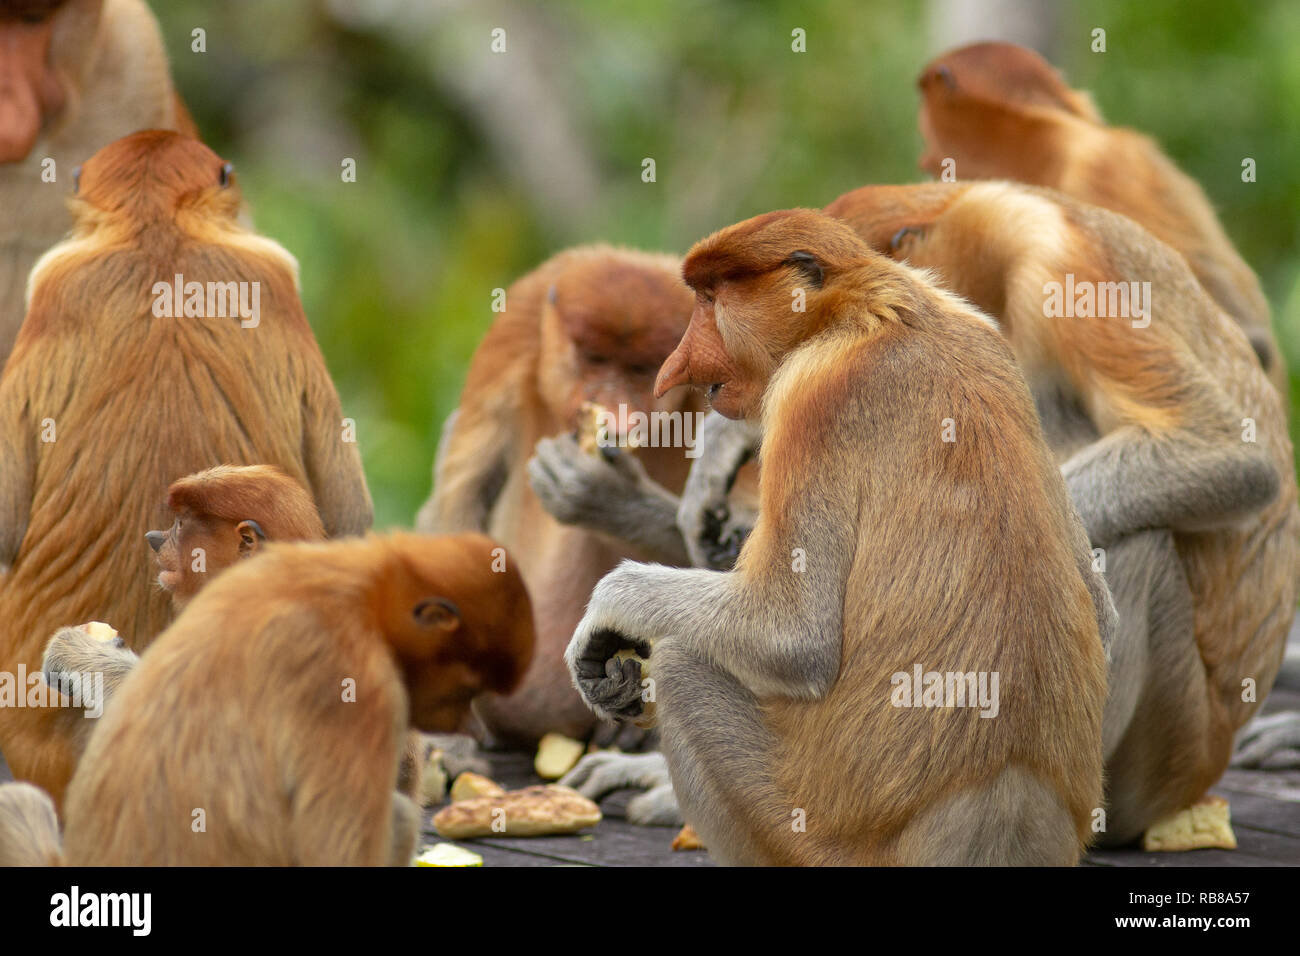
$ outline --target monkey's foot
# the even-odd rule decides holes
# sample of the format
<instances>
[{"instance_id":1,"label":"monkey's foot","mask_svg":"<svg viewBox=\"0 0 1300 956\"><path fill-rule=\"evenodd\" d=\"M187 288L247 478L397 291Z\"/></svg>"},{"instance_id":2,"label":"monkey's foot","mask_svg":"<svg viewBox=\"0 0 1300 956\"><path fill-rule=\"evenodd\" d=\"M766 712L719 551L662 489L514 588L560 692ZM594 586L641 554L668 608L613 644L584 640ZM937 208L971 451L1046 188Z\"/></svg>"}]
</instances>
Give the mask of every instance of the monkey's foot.
<instances>
[{"instance_id":1,"label":"monkey's foot","mask_svg":"<svg viewBox=\"0 0 1300 956\"><path fill-rule=\"evenodd\" d=\"M1225 849L1237 849L1237 843L1231 827L1229 804L1223 797L1208 796L1189 807L1155 822L1143 835L1143 850L1150 852L1170 852L1212 848Z\"/></svg>"},{"instance_id":2,"label":"monkey's foot","mask_svg":"<svg viewBox=\"0 0 1300 956\"><path fill-rule=\"evenodd\" d=\"M1235 767L1269 770L1279 770L1300 768L1300 712L1286 712L1254 719L1242 733L1238 741L1238 749L1230 764Z\"/></svg>"},{"instance_id":3,"label":"monkey's foot","mask_svg":"<svg viewBox=\"0 0 1300 956\"><path fill-rule=\"evenodd\" d=\"M598 801L612 791L629 788L643 789L647 791L630 800L627 809L627 821L640 825L683 825L683 818L673 790L666 762L660 752L633 755L608 752L598 752L583 757L574 769L563 777L559 783L573 788L587 798Z\"/></svg>"}]
</instances>

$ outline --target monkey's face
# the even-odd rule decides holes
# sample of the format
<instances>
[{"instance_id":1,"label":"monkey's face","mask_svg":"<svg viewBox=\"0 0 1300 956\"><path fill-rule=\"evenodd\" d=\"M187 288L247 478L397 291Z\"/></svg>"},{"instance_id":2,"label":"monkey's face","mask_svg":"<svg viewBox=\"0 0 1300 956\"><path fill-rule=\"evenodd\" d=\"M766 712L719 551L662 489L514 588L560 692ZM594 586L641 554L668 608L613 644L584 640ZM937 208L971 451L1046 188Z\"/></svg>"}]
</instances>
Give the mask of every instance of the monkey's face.
<instances>
[{"instance_id":1,"label":"monkey's face","mask_svg":"<svg viewBox=\"0 0 1300 956\"><path fill-rule=\"evenodd\" d=\"M680 385L690 385L704 391L711 407L725 417L739 419L756 415L767 380L764 370L737 359L727 345L719 321L727 321L725 310L729 301L737 313L735 320L739 325L741 296L734 294L737 290L724 286L719 290L700 291L686 333L660 370L654 391L660 395Z\"/></svg>"},{"instance_id":2,"label":"monkey's face","mask_svg":"<svg viewBox=\"0 0 1300 956\"><path fill-rule=\"evenodd\" d=\"M681 411L689 399L684 391L662 398L655 396L656 373L684 332L689 314L689 292L669 276L628 267L620 269L604 266L599 277L581 273L563 276L549 294L543 334L544 352L538 379L551 414L566 427L575 427L581 406L590 402L616 411L621 405L630 412ZM595 288L597 278L602 278L606 284Z\"/></svg>"},{"instance_id":3,"label":"monkey's face","mask_svg":"<svg viewBox=\"0 0 1300 956\"><path fill-rule=\"evenodd\" d=\"M64 0L3 0L0 4L0 163L20 162L27 157L40 133L61 111L66 101L66 93L50 56L50 45L57 13Z\"/></svg>"},{"instance_id":4,"label":"monkey's face","mask_svg":"<svg viewBox=\"0 0 1300 956\"><path fill-rule=\"evenodd\" d=\"M396 542L399 559L380 589L378 609L381 628L403 671L409 696L412 724L427 732L455 731L467 715L472 698L485 691L507 693L518 684L531 659L534 637L531 605L521 576L504 550L483 535L446 535L442 536L405 536Z\"/></svg>"},{"instance_id":5,"label":"monkey's face","mask_svg":"<svg viewBox=\"0 0 1300 956\"><path fill-rule=\"evenodd\" d=\"M241 556L241 537L237 523L184 511L167 531L151 531L145 537L154 550L159 571L158 585L171 594L174 606L178 610L185 606L213 575L234 563Z\"/></svg>"}]
</instances>

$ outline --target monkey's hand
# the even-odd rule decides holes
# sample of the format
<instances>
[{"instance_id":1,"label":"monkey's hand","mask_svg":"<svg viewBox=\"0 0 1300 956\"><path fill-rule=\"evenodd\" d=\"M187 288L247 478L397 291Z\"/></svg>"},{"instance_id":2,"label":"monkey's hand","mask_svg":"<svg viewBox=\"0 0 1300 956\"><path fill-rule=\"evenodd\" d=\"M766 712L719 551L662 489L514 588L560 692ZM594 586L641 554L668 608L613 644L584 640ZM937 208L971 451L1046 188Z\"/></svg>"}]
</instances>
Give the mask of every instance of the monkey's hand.
<instances>
[{"instance_id":1,"label":"monkey's hand","mask_svg":"<svg viewBox=\"0 0 1300 956\"><path fill-rule=\"evenodd\" d=\"M594 594L593 600L567 648L565 656L575 686L593 712L603 719L623 721L635 718L643 712L641 662L634 657L616 658L618 651L631 648L642 658L650 657L651 646L648 641L623 635L601 622L605 617Z\"/></svg>"},{"instance_id":2,"label":"monkey's hand","mask_svg":"<svg viewBox=\"0 0 1300 956\"><path fill-rule=\"evenodd\" d=\"M754 524L753 514L734 513L729 496L738 471L756 452L760 436L757 427L747 422L729 420L715 413L707 417L701 426L697 445L699 457L692 467L678 508L676 520L692 565L720 570L730 570Z\"/></svg>"},{"instance_id":3,"label":"monkey's hand","mask_svg":"<svg viewBox=\"0 0 1300 956\"><path fill-rule=\"evenodd\" d=\"M46 646L42 668L47 685L69 695L81 694L85 698L92 685L83 685L83 680L101 674L105 701L129 673L139 659L128 647L119 635L104 641L94 634L95 628L88 624L62 628L53 635Z\"/></svg>"},{"instance_id":4,"label":"monkey's hand","mask_svg":"<svg viewBox=\"0 0 1300 956\"><path fill-rule=\"evenodd\" d=\"M635 456L618 448L602 448L599 455L584 454L571 434L540 439L528 464L529 482L545 509L562 524L579 526L647 549L655 559L675 564L685 564L689 558L676 527L677 498L653 480Z\"/></svg>"}]
</instances>

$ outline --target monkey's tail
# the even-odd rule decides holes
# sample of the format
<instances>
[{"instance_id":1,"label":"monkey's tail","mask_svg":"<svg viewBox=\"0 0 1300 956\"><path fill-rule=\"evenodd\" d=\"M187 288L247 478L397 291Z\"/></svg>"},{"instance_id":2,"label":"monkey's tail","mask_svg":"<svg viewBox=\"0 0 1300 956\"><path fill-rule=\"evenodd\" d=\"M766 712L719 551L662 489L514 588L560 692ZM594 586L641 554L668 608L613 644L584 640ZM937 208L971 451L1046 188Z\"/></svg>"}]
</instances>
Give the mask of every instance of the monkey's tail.
<instances>
[{"instance_id":1,"label":"monkey's tail","mask_svg":"<svg viewBox=\"0 0 1300 956\"><path fill-rule=\"evenodd\" d=\"M0 866L58 866L64 863L57 814L54 803L47 793L32 784L20 782L0 784Z\"/></svg>"}]
</instances>

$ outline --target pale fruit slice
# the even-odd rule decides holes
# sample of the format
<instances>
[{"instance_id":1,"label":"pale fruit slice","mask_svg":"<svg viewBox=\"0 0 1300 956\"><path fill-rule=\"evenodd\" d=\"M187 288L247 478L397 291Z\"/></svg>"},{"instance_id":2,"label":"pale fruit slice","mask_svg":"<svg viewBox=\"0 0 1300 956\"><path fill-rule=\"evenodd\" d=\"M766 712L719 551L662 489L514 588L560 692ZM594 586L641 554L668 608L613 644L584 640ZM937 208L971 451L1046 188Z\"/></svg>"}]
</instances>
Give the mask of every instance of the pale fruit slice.
<instances>
[{"instance_id":1,"label":"pale fruit slice","mask_svg":"<svg viewBox=\"0 0 1300 956\"><path fill-rule=\"evenodd\" d=\"M672 841L671 848L674 851L706 850L705 845L691 826L686 824Z\"/></svg>"},{"instance_id":2,"label":"pale fruit slice","mask_svg":"<svg viewBox=\"0 0 1300 956\"><path fill-rule=\"evenodd\" d=\"M436 867L481 867L483 863L482 856L449 843L439 843L425 849L415 860L415 866Z\"/></svg>"},{"instance_id":3,"label":"pale fruit slice","mask_svg":"<svg viewBox=\"0 0 1300 956\"><path fill-rule=\"evenodd\" d=\"M472 799L487 796L504 796L506 792L504 788L486 776L469 771L465 771L457 776L451 787L450 798L453 802Z\"/></svg>"},{"instance_id":4,"label":"pale fruit slice","mask_svg":"<svg viewBox=\"0 0 1300 956\"><path fill-rule=\"evenodd\" d=\"M93 621L88 623L81 625L81 629L90 637L95 640L102 642L110 642L118 637L118 631L108 624L103 622Z\"/></svg>"},{"instance_id":5,"label":"pale fruit slice","mask_svg":"<svg viewBox=\"0 0 1300 956\"><path fill-rule=\"evenodd\" d=\"M421 792L420 797L420 805L425 808L441 803L446 794L447 788L447 774L443 764L443 751L433 747L429 752L420 779Z\"/></svg>"},{"instance_id":6,"label":"pale fruit slice","mask_svg":"<svg viewBox=\"0 0 1300 956\"><path fill-rule=\"evenodd\" d=\"M557 785L540 785L509 792L499 797L488 796L455 802L439 811L431 822L439 835L448 839L464 839L495 836L518 837L570 833L595 825L602 819L598 805L569 788Z\"/></svg>"},{"instance_id":7,"label":"pale fruit slice","mask_svg":"<svg viewBox=\"0 0 1300 956\"><path fill-rule=\"evenodd\" d=\"M1163 818L1148 828L1143 837L1143 849L1150 852L1170 852L1212 848L1236 850L1237 844L1230 822L1230 808L1227 800L1217 796L1207 796L1192 806Z\"/></svg>"},{"instance_id":8,"label":"pale fruit slice","mask_svg":"<svg viewBox=\"0 0 1300 956\"><path fill-rule=\"evenodd\" d=\"M558 779L574 767L584 752L586 746L581 742L557 733L547 733L540 741L534 764L535 771L542 779L553 780Z\"/></svg>"}]
</instances>

